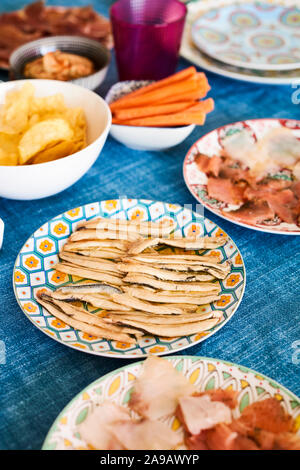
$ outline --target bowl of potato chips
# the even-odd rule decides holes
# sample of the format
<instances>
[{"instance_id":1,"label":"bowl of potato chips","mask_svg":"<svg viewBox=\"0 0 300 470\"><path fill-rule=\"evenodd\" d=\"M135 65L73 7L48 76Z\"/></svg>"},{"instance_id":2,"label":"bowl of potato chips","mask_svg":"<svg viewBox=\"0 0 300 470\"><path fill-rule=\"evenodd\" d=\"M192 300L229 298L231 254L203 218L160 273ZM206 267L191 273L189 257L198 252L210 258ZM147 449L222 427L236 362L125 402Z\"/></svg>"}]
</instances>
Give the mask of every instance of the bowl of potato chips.
<instances>
[{"instance_id":1,"label":"bowl of potato chips","mask_svg":"<svg viewBox=\"0 0 300 470\"><path fill-rule=\"evenodd\" d=\"M55 194L69 187L83 176L93 164L100 153L105 142L111 125L111 113L108 106L102 98L92 91L71 83L53 80L34 79L14 81L0 84L0 196L12 199L26 200L42 198Z\"/></svg>"}]
</instances>

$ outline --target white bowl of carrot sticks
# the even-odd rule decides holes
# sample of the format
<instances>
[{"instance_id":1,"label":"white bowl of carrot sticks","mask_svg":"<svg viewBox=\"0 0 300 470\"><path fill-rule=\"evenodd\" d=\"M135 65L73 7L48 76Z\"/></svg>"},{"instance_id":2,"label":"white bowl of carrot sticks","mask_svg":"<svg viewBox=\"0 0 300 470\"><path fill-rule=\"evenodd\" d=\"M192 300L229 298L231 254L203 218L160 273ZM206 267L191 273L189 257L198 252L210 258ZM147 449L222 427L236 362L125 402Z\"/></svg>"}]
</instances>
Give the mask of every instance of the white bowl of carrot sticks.
<instances>
[{"instance_id":1,"label":"white bowl of carrot sticks","mask_svg":"<svg viewBox=\"0 0 300 470\"><path fill-rule=\"evenodd\" d=\"M143 81L128 81L116 83L108 92L106 100L110 107L113 117L110 133L114 138L128 147L140 150L163 150L174 146L180 143L192 132L196 125L204 125L206 114L213 110L214 104L212 97L202 101L210 89L205 73L197 73L195 67L190 67L157 82Z\"/></svg>"}]
</instances>

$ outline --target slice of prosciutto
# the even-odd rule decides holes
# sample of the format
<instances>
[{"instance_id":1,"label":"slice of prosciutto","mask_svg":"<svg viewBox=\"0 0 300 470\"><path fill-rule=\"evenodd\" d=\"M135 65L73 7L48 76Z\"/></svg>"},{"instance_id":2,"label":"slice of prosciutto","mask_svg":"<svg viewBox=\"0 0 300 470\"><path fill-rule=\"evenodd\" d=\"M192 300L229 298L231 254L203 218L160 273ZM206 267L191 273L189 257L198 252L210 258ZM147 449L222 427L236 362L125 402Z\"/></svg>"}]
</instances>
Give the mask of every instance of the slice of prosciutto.
<instances>
[{"instance_id":1,"label":"slice of prosciutto","mask_svg":"<svg viewBox=\"0 0 300 470\"><path fill-rule=\"evenodd\" d=\"M82 438L88 446L98 450L123 450L124 448L123 444L119 441L115 434L111 431L110 426L119 421L126 422L131 422L131 418L128 409L117 405L112 402L104 402L102 405L96 406L94 410L88 414L88 417L78 426L78 430Z\"/></svg>"},{"instance_id":2,"label":"slice of prosciutto","mask_svg":"<svg viewBox=\"0 0 300 470\"><path fill-rule=\"evenodd\" d=\"M125 450L171 450L183 443L183 433L172 431L166 423L154 420L144 419L139 421L128 421L118 422L109 427L110 433L114 435L116 440L120 442Z\"/></svg>"},{"instance_id":3,"label":"slice of prosciutto","mask_svg":"<svg viewBox=\"0 0 300 470\"><path fill-rule=\"evenodd\" d=\"M210 157L203 154L199 154L195 156L195 162L198 166L199 170L207 174L211 174L216 177L218 177L221 167L222 163L222 159L218 156L214 156Z\"/></svg>"},{"instance_id":4,"label":"slice of prosciutto","mask_svg":"<svg viewBox=\"0 0 300 470\"><path fill-rule=\"evenodd\" d=\"M192 396L179 398L179 405L177 411L177 415L184 427L190 434L197 435L203 430L209 429L220 423L230 423L232 420L231 409L223 403L218 401L212 401L209 395L203 395L201 396Z\"/></svg>"},{"instance_id":5,"label":"slice of prosciutto","mask_svg":"<svg viewBox=\"0 0 300 470\"><path fill-rule=\"evenodd\" d=\"M295 196L292 190L286 189L275 193L271 193L265 196L264 200L265 199L268 203L270 207L279 217L283 221L290 224L295 223L300 212L299 208L300 209L298 201Z\"/></svg>"},{"instance_id":6,"label":"slice of prosciutto","mask_svg":"<svg viewBox=\"0 0 300 470\"><path fill-rule=\"evenodd\" d=\"M261 401L256 402L246 407L238 421L245 425L248 429L253 430L256 428L262 429L269 432L277 433L288 432L292 430L293 422L292 416L288 415L278 400L272 397ZM252 431L248 431L248 433Z\"/></svg>"},{"instance_id":7,"label":"slice of prosciutto","mask_svg":"<svg viewBox=\"0 0 300 470\"><path fill-rule=\"evenodd\" d=\"M259 201L255 203L251 202L246 203L242 207L235 211L223 212L224 215L228 216L228 218L239 221L243 223L248 224L255 225L274 218L275 214L273 210L270 207L267 202L263 201Z\"/></svg>"},{"instance_id":8,"label":"slice of prosciutto","mask_svg":"<svg viewBox=\"0 0 300 470\"><path fill-rule=\"evenodd\" d=\"M223 403L229 407L229 408L234 409L238 404L238 399L237 401L238 393L240 392L234 391L236 390L218 388L218 389L207 390L207 391L198 395L200 396L205 394L209 395L212 401L218 401Z\"/></svg>"},{"instance_id":9,"label":"slice of prosciutto","mask_svg":"<svg viewBox=\"0 0 300 470\"><path fill-rule=\"evenodd\" d=\"M242 203L244 199L244 187L240 185L235 184L229 179L225 179L219 178L209 177L207 183L207 188L208 194L212 199L216 199L225 203L230 204L238 205Z\"/></svg>"},{"instance_id":10,"label":"slice of prosciutto","mask_svg":"<svg viewBox=\"0 0 300 470\"><path fill-rule=\"evenodd\" d=\"M136 380L133 392L129 404L130 408L137 412L142 416L151 419L157 419L174 413L177 407L179 398L184 396L188 396L195 393L196 389L183 374L177 371L169 361L160 358L156 356L150 356L144 363L142 371L140 375Z\"/></svg>"}]
</instances>

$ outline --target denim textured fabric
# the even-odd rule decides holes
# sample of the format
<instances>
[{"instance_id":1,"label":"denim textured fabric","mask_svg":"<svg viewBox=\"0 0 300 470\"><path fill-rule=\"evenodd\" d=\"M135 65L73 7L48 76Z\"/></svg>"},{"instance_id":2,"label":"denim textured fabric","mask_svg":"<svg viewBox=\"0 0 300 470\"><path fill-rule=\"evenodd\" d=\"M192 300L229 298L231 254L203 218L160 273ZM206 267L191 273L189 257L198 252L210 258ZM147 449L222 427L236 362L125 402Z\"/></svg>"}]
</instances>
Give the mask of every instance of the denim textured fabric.
<instances>
[{"instance_id":1,"label":"denim textured fabric","mask_svg":"<svg viewBox=\"0 0 300 470\"><path fill-rule=\"evenodd\" d=\"M293 104L292 95L295 90L289 86L266 86L235 81L209 73L208 78L212 88L210 95L215 99L215 111L209 115L205 126L196 128L188 139L178 146L163 152L142 152L128 149L109 137L99 159L83 178L72 187L55 196L37 201L24 202L0 199L0 215L5 223L5 235L0 257L0 342L0 449L39 449L51 424L62 409L81 389L99 377L127 363L126 360L97 357L68 348L52 340L32 325L19 308L14 296L12 284L12 271L16 257L23 244L33 231L49 219L66 210L89 202L125 196L165 201L182 204L191 204L194 210L197 204L186 187L182 175L182 163L186 153L195 140L218 126L244 119L268 117L300 119L300 105ZM300 347L299 296L300 238L258 232L235 225L205 211L205 215L221 226L236 242L244 258L247 272L247 285L243 301L231 321L215 335L200 344L178 354L214 357L242 364L270 376L300 396L300 356L297 351ZM113 60L106 81L98 91L102 97L118 78ZM26 3L16 0L1 0L0 12L21 7ZM91 2L100 13L108 15L109 0ZM82 5L87 1L59 0L47 4ZM180 60L179 68L187 67L190 63ZM2 74L1 79L6 80L8 75Z\"/></svg>"}]
</instances>

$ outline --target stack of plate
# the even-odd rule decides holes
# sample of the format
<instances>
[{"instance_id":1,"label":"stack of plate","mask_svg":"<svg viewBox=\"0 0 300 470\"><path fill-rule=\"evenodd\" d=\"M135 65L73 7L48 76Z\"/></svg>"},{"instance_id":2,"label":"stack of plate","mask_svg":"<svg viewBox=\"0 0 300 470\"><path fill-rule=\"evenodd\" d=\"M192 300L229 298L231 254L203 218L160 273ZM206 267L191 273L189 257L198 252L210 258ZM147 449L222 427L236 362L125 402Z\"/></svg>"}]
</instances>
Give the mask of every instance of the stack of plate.
<instances>
[{"instance_id":1,"label":"stack of plate","mask_svg":"<svg viewBox=\"0 0 300 470\"><path fill-rule=\"evenodd\" d=\"M264 0L260 2L248 0L200 0L190 3L181 52L184 57L205 69L226 76L242 80L262 83L277 84L293 84L300 78L300 10L298 0Z\"/></svg>"}]
</instances>

